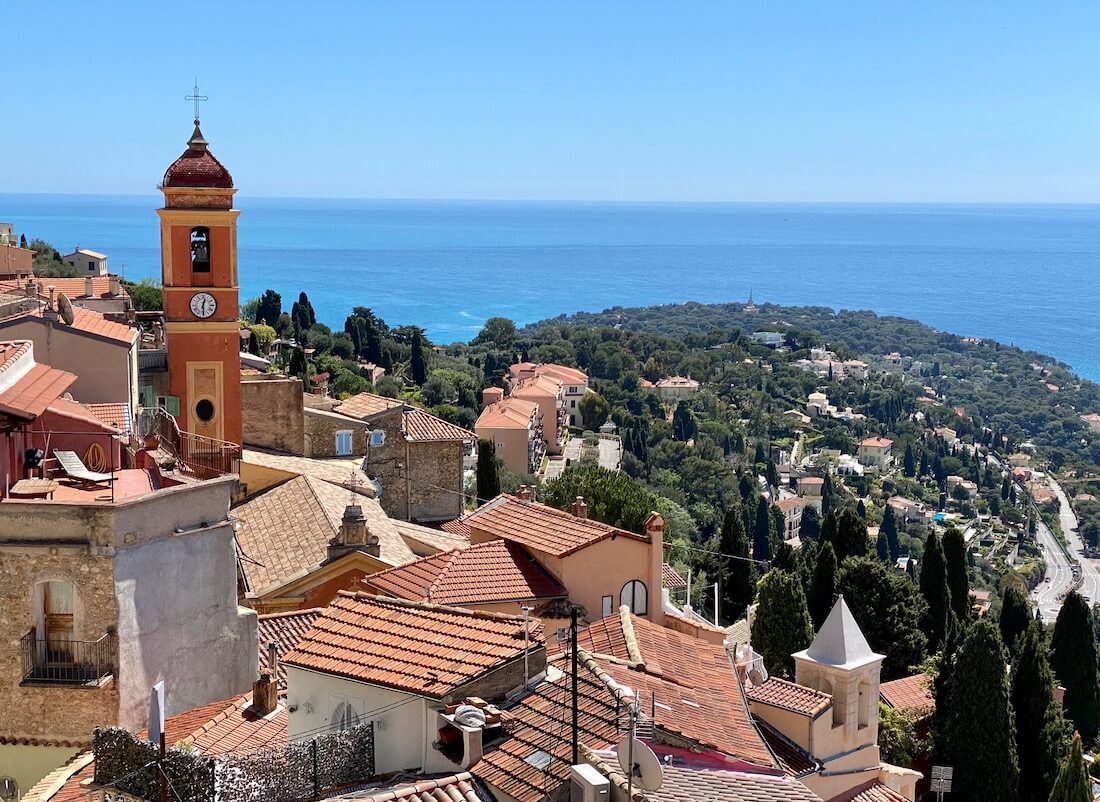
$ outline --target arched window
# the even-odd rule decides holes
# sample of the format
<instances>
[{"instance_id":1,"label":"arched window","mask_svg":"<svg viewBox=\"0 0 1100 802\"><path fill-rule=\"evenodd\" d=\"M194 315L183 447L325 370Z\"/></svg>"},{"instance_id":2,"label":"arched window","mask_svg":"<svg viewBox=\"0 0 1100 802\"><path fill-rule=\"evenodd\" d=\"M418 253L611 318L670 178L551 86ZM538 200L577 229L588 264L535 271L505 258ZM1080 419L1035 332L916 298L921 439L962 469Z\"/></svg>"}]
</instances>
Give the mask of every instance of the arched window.
<instances>
[{"instance_id":1,"label":"arched window","mask_svg":"<svg viewBox=\"0 0 1100 802\"><path fill-rule=\"evenodd\" d=\"M209 230L205 227L196 227L191 230L191 268L193 273L209 273L211 269L210 264L210 251Z\"/></svg>"},{"instance_id":2,"label":"arched window","mask_svg":"<svg viewBox=\"0 0 1100 802\"><path fill-rule=\"evenodd\" d=\"M359 725L360 721L360 716L349 701L339 701L334 708L330 720L330 725L333 731L345 731Z\"/></svg>"},{"instance_id":3,"label":"arched window","mask_svg":"<svg viewBox=\"0 0 1100 802\"><path fill-rule=\"evenodd\" d=\"M647 589L645 583L640 580L631 580L624 585L620 593L620 606L624 605L628 607L633 614L640 615L646 615L648 611L648 598Z\"/></svg>"}]
</instances>

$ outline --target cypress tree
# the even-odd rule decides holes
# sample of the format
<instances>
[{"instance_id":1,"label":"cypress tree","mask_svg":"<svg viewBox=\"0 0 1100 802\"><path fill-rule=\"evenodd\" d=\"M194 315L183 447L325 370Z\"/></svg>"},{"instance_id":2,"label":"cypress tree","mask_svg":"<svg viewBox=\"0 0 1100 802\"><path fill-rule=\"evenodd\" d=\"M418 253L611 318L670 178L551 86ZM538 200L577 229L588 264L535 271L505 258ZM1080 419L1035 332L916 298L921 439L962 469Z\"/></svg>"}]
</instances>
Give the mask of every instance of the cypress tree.
<instances>
[{"instance_id":1,"label":"cypress tree","mask_svg":"<svg viewBox=\"0 0 1100 802\"><path fill-rule=\"evenodd\" d=\"M894 562L890 559L888 543L885 533L880 530L877 536L876 545L876 555L879 560L890 565Z\"/></svg>"},{"instance_id":2,"label":"cypress tree","mask_svg":"<svg viewBox=\"0 0 1100 802\"><path fill-rule=\"evenodd\" d=\"M297 346L292 352L288 368L288 374L300 378L305 384L308 368L303 349Z\"/></svg>"},{"instance_id":3,"label":"cypress tree","mask_svg":"<svg viewBox=\"0 0 1100 802\"><path fill-rule=\"evenodd\" d=\"M927 457L927 452L922 447L918 471L918 476L923 477L929 473L929 465Z\"/></svg>"},{"instance_id":4,"label":"cypress tree","mask_svg":"<svg viewBox=\"0 0 1100 802\"><path fill-rule=\"evenodd\" d=\"M423 384L427 377L427 369L426 360L423 348L423 341L421 336L418 332L413 335L412 343L410 367L413 381L418 386Z\"/></svg>"},{"instance_id":5,"label":"cypress tree","mask_svg":"<svg viewBox=\"0 0 1100 802\"><path fill-rule=\"evenodd\" d=\"M830 513L825 516L821 527L820 542L824 543L827 542L833 545L835 552L837 548L837 517L834 513Z\"/></svg>"},{"instance_id":6,"label":"cypress tree","mask_svg":"<svg viewBox=\"0 0 1100 802\"><path fill-rule=\"evenodd\" d=\"M1062 765L1048 802L1092 802L1093 798L1090 782L1083 758L1082 741L1080 734L1075 732L1072 742L1071 748Z\"/></svg>"},{"instance_id":7,"label":"cypress tree","mask_svg":"<svg viewBox=\"0 0 1100 802\"><path fill-rule=\"evenodd\" d=\"M951 705L954 757L953 799L959 802L1016 802L1019 776L1015 738L1015 716L1011 705L1009 682L1005 670L1007 656L995 626L990 621L980 620L971 626L959 649L955 664Z\"/></svg>"},{"instance_id":8,"label":"cypress tree","mask_svg":"<svg viewBox=\"0 0 1100 802\"><path fill-rule=\"evenodd\" d=\"M749 560L749 541L744 528L739 505L733 504L725 513L719 539L719 552L724 555L731 555L744 558L719 557L719 576L721 583L721 615L724 620L731 622L740 619L752 602L755 590L753 578L753 565Z\"/></svg>"},{"instance_id":9,"label":"cypress tree","mask_svg":"<svg viewBox=\"0 0 1100 802\"><path fill-rule=\"evenodd\" d=\"M837 555L838 562L842 562L850 557L862 557L868 555L870 547L866 524L850 507L842 511L837 520L837 535L834 545Z\"/></svg>"},{"instance_id":10,"label":"cypress tree","mask_svg":"<svg viewBox=\"0 0 1100 802\"><path fill-rule=\"evenodd\" d=\"M1097 671L1097 646L1091 613L1086 602L1075 590L1066 596L1056 620L1051 643L1051 665L1060 683L1065 687L1064 712L1084 739L1091 742L1097 735L1100 700L1100 682Z\"/></svg>"},{"instance_id":11,"label":"cypress tree","mask_svg":"<svg viewBox=\"0 0 1100 802\"><path fill-rule=\"evenodd\" d=\"M814 630L818 630L831 610L835 600L837 563L834 549L830 543L826 542L817 549L817 558L811 579L808 600L808 607Z\"/></svg>"},{"instance_id":12,"label":"cypress tree","mask_svg":"<svg viewBox=\"0 0 1100 802\"><path fill-rule=\"evenodd\" d=\"M947 581L951 594L951 607L957 617L961 619L967 619L970 615L971 605L966 550L962 532L956 528L952 527L945 532L941 544L943 551L947 575Z\"/></svg>"},{"instance_id":13,"label":"cypress tree","mask_svg":"<svg viewBox=\"0 0 1100 802\"><path fill-rule=\"evenodd\" d=\"M815 506L811 504L805 506L802 511L799 529L799 535L800 541L806 542L807 541L815 542L820 539L821 533L821 521L820 516Z\"/></svg>"},{"instance_id":14,"label":"cypress tree","mask_svg":"<svg viewBox=\"0 0 1100 802\"><path fill-rule=\"evenodd\" d=\"M260 356L260 351L259 342L255 332L250 330L248 341L248 353L256 356Z\"/></svg>"},{"instance_id":15,"label":"cypress tree","mask_svg":"<svg viewBox=\"0 0 1100 802\"><path fill-rule=\"evenodd\" d=\"M1002 640L1011 655L1016 653L1017 639L1024 633L1032 619L1032 615L1026 592L1021 586L1022 582L1012 582L1006 589L1003 599L1001 611L998 624Z\"/></svg>"},{"instance_id":16,"label":"cypress tree","mask_svg":"<svg viewBox=\"0 0 1100 802\"><path fill-rule=\"evenodd\" d=\"M925 627L929 640L929 649L934 652L943 641L951 612L950 595L947 584L945 563L939 536L933 530L926 539L919 576L919 585L920 591L927 605Z\"/></svg>"},{"instance_id":17,"label":"cypress tree","mask_svg":"<svg viewBox=\"0 0 1100 802\"><path fill-rule=\"evenodd\" d=\"M478 444L478 454L476 472L477 505L481 506L484 502L493 499L501 493L494 441L481 439Z\"/></svg>"},{"instance_id":18,"label":"cypress tree","mask_svg":"<svg viewBox=\"0 0 1100 802\"><path fill-rule=\"evenodd\" d=\"M864 499L860 498L857 503L856 509L858 514L860 518L866 520L867 516L867 512L865 503Z\"/></svg>"},{"instance_id":19,"label":"cypress tree","mask_svg":"<svg viewBox=\"0 0 1100 802\"><path fill-rule=\"evenodd\" d=\"M794 666L792 654L808 647L812 639L812 628L805 597L801 584L794 575L786 571L772 569L767 572L758 583L756 612L751 626L751 640L764 659L765 666L770 673L788 679L793 678Z\"/></svg>"},{"instance_id":20,"label":"cypress tree","mask_svg":"<svg viewBox=\"0 0 1100 802\"><path fill-rule=\"evenodd\" d=\"M826 470L823 480L821 500L821 511L822 515L828 515L832 510L834 501L833 497L834 493L830 473Z\"/></svg>"},{"instance_id":21,"label":"cypress tree","mask_svg":"<svg viewBox=\"0 0 1100 802\"><path fill-rule=\"evenodd\" d=\"M880 524L880 532L885 533L890 554L891 560L896 560L900 555L900 546L898 536L897 520L890 506L886 505L882 520Z\"/></svg>"},{"instance_id":22,"label":"cypress tree","mask_svg":"<svg viewBox=\"0 0 1100 802\"><path fill-rule=\"evenodd\" d=\"M914 477L916 474L916 461L913 446L911 442L907 441L903 459L903 474L907 477Z\"/></svg>"},{"instance_id":23,"label":"cypress tree","mask_svg":"<svg viewBox=\"0 0 1100 802\"><path fill-rule=\"evenodd\" d=\"M768 501L762 496L758 500L755 522L753 544L753 557L757 560L767 561L771 559L771 541L770 534L771 530Z\"/></svg>"},{"instance_id":24,"label":"cypress tree","mask_svg":"<svg viewBox=\"0 0 1100 802\"><path fill-rule=\"evenodd\" d=\"M881 672L883 681L910 675L926 656L927 637L921 628L925 605L918 591L907 577L896 573L878 561L868 557L846 559L841 565L837 578L837 592L844 597L871 648L876 652L885 655Z\"/></svg>"},{"instance_id":25,"label":"cypress tree","mask_svg":"<svg viewBox=\"0 0 1100 802\"><path fill-rule=\"evenodd\" d=\"M935 659L936 667L931 689L936 702L931 729L935 763L950 764L954 757L953 703L955 671L959 648L966 633L966 624L949 615L946 630L944 634L942 650Z\"/></svg>"},{"instance_id":26,"label":"cypress tree","mask_svg":"<svg viewBox=\"0 0 1100 802\"><path fill-rule=\"evenodd\" d=\"M1059 759L1065 748L1065 723L1055 693L1054 679L1049 664L1049 654L1041 624L1032 621L1018 643L1019 654L1012 674L1011 701L1016 717L1016 740L1020 774L1019 785L1020 802L1047 802L1058 772Z\"/></svg>"}]
</instances>

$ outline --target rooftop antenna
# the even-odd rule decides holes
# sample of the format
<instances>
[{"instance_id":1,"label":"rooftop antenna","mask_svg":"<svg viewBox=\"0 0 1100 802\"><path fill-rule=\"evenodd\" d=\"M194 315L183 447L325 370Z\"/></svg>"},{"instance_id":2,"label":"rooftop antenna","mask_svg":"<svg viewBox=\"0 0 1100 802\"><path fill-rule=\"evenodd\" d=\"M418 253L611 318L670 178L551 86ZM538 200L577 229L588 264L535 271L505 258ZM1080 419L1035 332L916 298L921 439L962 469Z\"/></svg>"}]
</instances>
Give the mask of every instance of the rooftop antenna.
<instances>
[{"instance_id":1,"label":"rooftop antenna","mask_svg":"<svg viewBox=\"0 0 1100 802\"><path fill-rule=\"evenodd\" d=\"M208 96L200 95L196 76L192 94L185 96L185 100L194 101L194 124L198 127L200 120L200 102L205 102L209 100Z\"/></svg>"}]
</instances>

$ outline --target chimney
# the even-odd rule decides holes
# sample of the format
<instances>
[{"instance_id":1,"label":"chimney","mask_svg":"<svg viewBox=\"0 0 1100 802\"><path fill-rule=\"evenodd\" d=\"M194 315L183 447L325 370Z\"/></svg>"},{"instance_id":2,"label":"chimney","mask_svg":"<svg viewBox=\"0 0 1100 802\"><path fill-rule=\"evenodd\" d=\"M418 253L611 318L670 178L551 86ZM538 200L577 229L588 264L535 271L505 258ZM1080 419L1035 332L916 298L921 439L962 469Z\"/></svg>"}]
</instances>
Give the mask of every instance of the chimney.
<instances>
[{"instance_id":1,"label":"chimney","mask_svg":"<svg viewBox=\"0 0 1100 802\"><path fill-rule=\"evenodd\" d=\"M573 515L578 518L583 519L587 519L587 512L588 506L582 496L576 496L571 509Z\"/></svg>"},{"instance_id":2,"label":"chimney","mask_svg":"<svg viewBox=\"0 0 1100 802\"><path fill-rule=\"evenodd\" d=\"M109 291L111 296L117 296L121 294L121 289L120 278L116 275L111 275L109 278Z\"/></svg>"},{"instance_id":3,"label":"chimney","mask_svg":"<svg viewBox=\"0 0 1100 802\"><path fill-rule=\"evenodd\" d=\"M367 545L367 528L366 519L361 507L357 502L351 502L346 507L342 518L339 536L340 544L348 546L356 546Z\"/></svg>"},{"instance_id":4,"label":"chimney","mask_svg":"<svg viewBox=\"0 0 1100 802\"><path fill-rule=\"evenodd\" d=\"M663 532L665 523L661 515L653 511L646 520L644 525L645 533L650 542L650 554L649 577L650 599L658 601L649 603L647 618L659 626L664 626L664 612L660 600L660 590L663 586L663 575L664 553Z\"/></svg>"},{"instance_id":5,"label":"chimney","mask_svg":"<svg viewBox=\"0 0 1100 802\"><path fill-rule=\"evenodd\" d=\"M521 484L519 489L515 495L520 501L529 502L532 500L532 495L531 491L526 484Z\"/></svg>"},{"instance_id":6,"label":"chimney","mask_svg":"<svg viewBox=\"0 0 1100 802\"><path fill-rule=\"evenodd\" d=\"M50 320L56 321L58 318L55 295L55 288L52 284L47 287L48 295L48 301L42 312L43 318Z\"/></svg>"},{"instance_id":7,"label":"chimney","mask_svg":"<svg viewBox=\"0 0 1100 802\"><path fill-rule=\"evenodd\" d=\"M496 387L488 387L483 390L483 403L487 406L493 403L500 402L503 398L504 392L502 388Z\"/></svg>"},{"instance_id":8,"label":"chimney","mask_svg":"<svg viewBox=\"0 0 1100 802\"><path fill-rule=\"evenodd\" d=\"M252 707L255 713L262 716L272 713L278 706L278 683L277 679L278 667L278 644L271 641L268 645L268 670L260 672L259 678L253 683L253 696Z\"/></svg>"},{"instance_id":9,"label":"chimney","mask_svg":"<svg viewBox=\"0 0 1100 802\"><path fill-rule=\"evenodd\" d=\"M85 277L84 284L84 295L87 297L92 297L94 293L94 285L92 277Z\"/></svg>"}]
</instances>

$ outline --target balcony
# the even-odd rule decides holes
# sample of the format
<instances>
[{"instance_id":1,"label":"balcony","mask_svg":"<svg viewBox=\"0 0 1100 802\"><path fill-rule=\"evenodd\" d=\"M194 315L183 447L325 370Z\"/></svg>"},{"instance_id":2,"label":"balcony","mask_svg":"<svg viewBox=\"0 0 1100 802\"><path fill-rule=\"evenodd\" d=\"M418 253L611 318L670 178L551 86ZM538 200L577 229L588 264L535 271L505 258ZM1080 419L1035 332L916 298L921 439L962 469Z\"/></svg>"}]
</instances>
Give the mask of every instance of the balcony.
<instances>
[{"instance_id":1,"label":"balcony","mask_svg":"<svg viewBox=\"0 0 1100 802\"><path fill-rule=\"evenodd\" d=\"M181 431L172 416L160 407L144 411L139 418L136 431L143 438L153 436L157 438L158 448L175 459L177 469L196 478L206 479L237 472L241 452L240 445Z\"/></svg>"},{"instance_id":2,"label":"balcony","mask_svg":"<svg viewBox=\"0 0 1100 802\"><path fill-rule=\"evenodd\" d=\"M140 371L167 370L167 350L164 348L153 348L151 349L139 349L138 354L138 366Z\"/></svg>"},{"instance_id":3,"label":"balcony","mask_svg":"<svg viewBox=\"0 0 1100 802\"><path fill-rule=\"evenodd\" d=\"M95 641L79 641L56 639L49 640L36 638L36 631L33 627L21 640L22 684L47 685L83 686L95 687L113 675L117 651L117 637L107 633Z\"/></svg>"}]
</instances>

